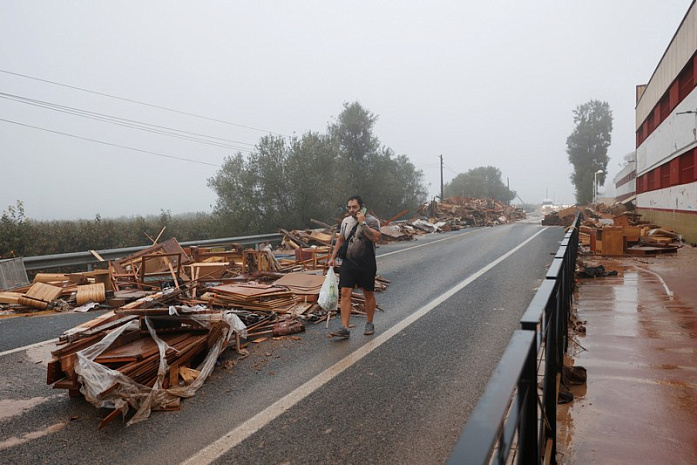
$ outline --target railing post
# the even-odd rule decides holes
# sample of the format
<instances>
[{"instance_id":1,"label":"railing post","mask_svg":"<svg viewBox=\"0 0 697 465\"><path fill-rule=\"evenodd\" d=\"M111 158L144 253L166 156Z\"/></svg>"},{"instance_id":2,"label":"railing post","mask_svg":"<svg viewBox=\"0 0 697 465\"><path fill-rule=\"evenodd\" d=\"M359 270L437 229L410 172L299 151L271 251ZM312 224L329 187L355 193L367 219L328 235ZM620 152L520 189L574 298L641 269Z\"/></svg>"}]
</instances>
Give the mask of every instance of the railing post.
<instances>
[{"instance_id":1,"label":"railing post","mask_svg":"<svg viewBox=\"0 0 697 465\"><path fill-rule=\"evenodd\" d=\"M577 215L571 228L566 234L544 280L521 319L521 329L515 333L468 422L447 464L469 463L474 464L507 463L512 439L517 432L518 442L518 452L516 462L520 465L547 463L556 464L558 383L560 383L568 337L567 333L574 283L575 263L578 246L578 226L581 219ZM538 415L537 363L544 345L544 359L541 406L542 418ZM517 391L509 384L511 373L516 366L520 367L516 382ZM510 410L507 417L500 407L510 401ZM526 339L528 350L524 355L520 343ZM514 362L513 353L519 357Z\"/></svg>"},{"instance_id":2,"label":"railing post","mask_svg":"<svg viewBox=\"0 0 697 465\"><path fill-rule=\"evenodd\" d=\"M555 295L545 309L545 318L548 322L547 336L546 341L544 378L543 383L543 397L544 413L541 428L542 447L544 448L547 440L552 439L552 463L555 463L554 459L556 452L556 417L557 395L557 375L560 369L558 363L558 324L557 322L559 315L558 311L559 287L557 282Z\"/></svg>"},{"instance_id":3,"label":"railing post","mask_svg":"<svg viewBox=\"0 0 697 465\"><path fill-rule=\"evenodd\" d=\"M518 465L539 464L541 459L541 452L537 438L538 411L537 406L537 345L534 341L530 346L518 387L518 396L521 409L519 431L519 452L517 461ZM533 340L537 342L537 336L535 330L535 336Z\"/></svg>"}]
</instances>

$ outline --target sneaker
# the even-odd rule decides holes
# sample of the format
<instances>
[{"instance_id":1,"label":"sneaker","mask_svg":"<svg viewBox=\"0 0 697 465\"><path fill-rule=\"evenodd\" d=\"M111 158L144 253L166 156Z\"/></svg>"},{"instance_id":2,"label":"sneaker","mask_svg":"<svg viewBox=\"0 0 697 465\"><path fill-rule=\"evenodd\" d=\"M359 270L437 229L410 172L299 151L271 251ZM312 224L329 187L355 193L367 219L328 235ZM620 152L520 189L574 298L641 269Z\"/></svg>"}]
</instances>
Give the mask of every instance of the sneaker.
<instances>
[{"instance_id":1,"label":"sneaker","mask_svg":"<svg viewBox=\"0 0 697 465\"><path fill-rule=\"evenodd\" d=\"M342 327L329 333L330 338L331 337L337 337L346 338L350 337L350 331L346 328L342 326Z\"/></svg>"},{"instance_id":2,"label":"sneaker","mask_svg":"<svg viewBox=\"0 0 697 465\"><path fill-rule=\"evenodd\" d=\"M372 335L374 332L374 326L373 322L366 322L364 333L364 335Z\"/></svg>"}]
</instances>

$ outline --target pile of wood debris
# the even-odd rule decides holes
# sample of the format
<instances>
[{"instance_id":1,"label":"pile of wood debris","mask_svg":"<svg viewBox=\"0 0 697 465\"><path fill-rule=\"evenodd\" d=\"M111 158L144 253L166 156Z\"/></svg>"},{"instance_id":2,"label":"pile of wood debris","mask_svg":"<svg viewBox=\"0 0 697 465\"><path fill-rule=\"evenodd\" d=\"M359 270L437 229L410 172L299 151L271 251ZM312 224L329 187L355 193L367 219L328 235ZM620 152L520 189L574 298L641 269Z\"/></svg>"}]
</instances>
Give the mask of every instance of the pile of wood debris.
<instances>
[{"instance_id":1,"label":"pile of wood debris","mask_svg":"<svg viewBox=\"0 0 697 465\"><path fill-rule=\"evenodd\" d=\"M518 207L507 205L493 199L478 199L466 197L449 197L439 203L434 201L421 207L418 212L423 216L429 218L436 218L436 222L442 222L452 229L470 226L494 226L526 218L525 212Z\"/></svg>"},{"instance_id":2,"label":"pile of wood debris","mask_svg":"<svg viewBox=\"0 0 697 465\"><path fill-rule=\"evenodd\" d=\"M585 207L572 207L546 215L542 221L542 225L557 225L570 226L577 214L581 214L581 225L579 231L579 241L580 245L588 248L591 253L610 256L635 255L652 255L664 253L675 253L683 244L683 237L676 232L648 222L641 220L641 215L629 210L621 202L610 205L601 204Z\"/></svg>"},{"instance_id":3,"label":"pile of wood debris","mask_svg":"<svg viewBox=\"0 0 697 465\"><path fill-rule=\"evenodd\" d=\"M83 396L97 407L114 409L101 421L100 428L122 414L130 424L147 418L151 410L177 410L181 399L192 396L212 371L219 356L229 346L244 356L249 342L260 342L270 337L284 337L304 331L306 322L328 322L333 312L320 308L317 300L324 278L329 247L297 248L295 255L273 250L270 246L260 249L246 249L238 244L209 248L182 248L176 239L170 239L121 259L109 262L106 269L81 273L39 273L29 285L0 293L0 301L20 312L107 308L107 313L62 334L47 367L47 383L58 389L67 389L71 396ZM352 312L365 315L362 293L352 294ZM389 281L376 277L376 291L385 290ZM318 233L313 238L322 241L331 240Z\"/></svg>"},{"instance_id":4,"label":"pile of wood debris","mask_svg":"<svg viewBox=\"0 0 697 465\"><path fill-rule=\"evenodd\" d=\"M518 207L507 205L493 199L478 199L466 197L450 197L441 202L433 201L420 207L417 211L419 217L408 220L399 219L408 212L404 211L389 219L380 219L381 243L412 240L417 236L438 232L452 231L474 226L494 226L527 218L525 212ZM328 225L313 219L312 221L325 229L280 231L284 236L282 245L288 250L294 250L298 258L302 257L306 261L310 260L314 263L317 259L311 254L319 255L319 259L328 258L335 240L337 227Z\"/></svg>"},{"instance_id":5,"label":"pile of wood debris","mask_svg":"<svg viewBox=\"0 0 697 465\"><path fill-rule=\"evenodd\" d=\"M335 311L326 311L316 303L337 235L337 227L312 220L323 228L310 230L280 231L283 237L281 247L274 251L270 245L253 250L234 243L218 247L183 247L173 238L118 260L105 262L106 268L80 273L38 273L30 284L0 293L0 304L13 313L32 313L108 309L107 313L62 334L47 367L47 383L58 389L68 389L70 396L83 396L96 407L113 409L101 422L100 429L121 414L131 424L147 418L152 410L171 410L179 408L181 398L192 397L210 374L218 357L230 346L243 355L249 342L260 342L269 337L284 337L304 331L306 322L328 322ZM396 221L407 212L381 222L382 242L410 240L417 235L457 229L468 226L490 226L524 218L523 211L491 200L452 198L445 202L428 204L421 213L429 219ZM365 315L363 294L356 291L351 298L352 313ZM377 276L375 291L385 290L390 282Z\"/></svg>"}]
</instances>

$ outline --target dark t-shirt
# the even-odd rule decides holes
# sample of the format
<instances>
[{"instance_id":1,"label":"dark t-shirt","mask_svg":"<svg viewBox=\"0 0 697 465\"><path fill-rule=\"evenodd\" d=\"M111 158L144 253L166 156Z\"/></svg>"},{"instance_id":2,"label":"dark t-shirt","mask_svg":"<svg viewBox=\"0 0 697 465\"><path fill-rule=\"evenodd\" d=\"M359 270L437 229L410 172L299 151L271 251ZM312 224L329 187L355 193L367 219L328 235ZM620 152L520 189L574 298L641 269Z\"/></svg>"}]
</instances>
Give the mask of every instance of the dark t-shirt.
<instances>
[{"instance_id":1,"label":"dark t-shirt","mask_svg":"<svg viewBox=\"0 0 697 465\"><path fill-rule=\"evenodd\" d=\"M347 249L346 258L358 266L370 270L376 269L375 248L375 244L366 236L362 225L358 225L354 234L349 241ZM349 235L351 231L356 224L356 220L350 216L342 220L341 231L345 238ZM374 216L366 214L366 224L372 229L379 230L379 221Z\"/></svg>"}]
</instances>

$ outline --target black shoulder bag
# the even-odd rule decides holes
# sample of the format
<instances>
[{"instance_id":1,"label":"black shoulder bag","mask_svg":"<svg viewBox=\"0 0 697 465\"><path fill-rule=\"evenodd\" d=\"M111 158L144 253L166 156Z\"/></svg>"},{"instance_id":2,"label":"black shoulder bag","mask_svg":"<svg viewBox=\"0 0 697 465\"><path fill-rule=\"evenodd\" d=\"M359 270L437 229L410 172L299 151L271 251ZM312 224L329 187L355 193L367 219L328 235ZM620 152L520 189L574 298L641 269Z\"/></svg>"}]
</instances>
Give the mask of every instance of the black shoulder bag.
<instances>
[{"instance_id":1,"label":"black shoulder bag","mask_svg":"<svg viewBox=\"0 0 697 465\"><path fill-rule=\"evenodd\" d=\"M337 257L343 260L346 259L346 255L348 247L348 245L355 233L358 225L358 223L356 223L350 232L348 238L345 239L345 240L339 249L337 253Z\"/></svg>"}]
</instances>

